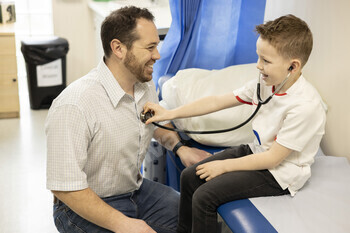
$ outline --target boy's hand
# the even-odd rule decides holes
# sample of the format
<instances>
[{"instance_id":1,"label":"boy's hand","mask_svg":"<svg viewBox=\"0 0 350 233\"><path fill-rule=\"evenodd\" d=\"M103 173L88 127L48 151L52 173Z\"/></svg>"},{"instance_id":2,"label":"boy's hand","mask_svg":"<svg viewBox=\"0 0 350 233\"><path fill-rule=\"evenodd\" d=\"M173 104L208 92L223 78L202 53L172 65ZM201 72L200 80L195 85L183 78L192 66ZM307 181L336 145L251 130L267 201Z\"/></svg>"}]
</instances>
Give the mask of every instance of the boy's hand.
<instances>
[{"instance_id":1,"label":"boy's hand","mask_svg":"<svg viewBox=\"0 0 350 233\"><path fill-rule=\"evenodd\" d=\"M143 111L145 112L143 113L150 112L151 112L153 116L146 121L145 124L147 125L153 122L165 121L166 120L171 120L169 111L165 109L159 105L151 102L147 102L144 106Z\"/></svg>"},{"instance_id":2,"label":"boy's hand","mask_svg":"<svg viewBox=\"0 0 350 233\"><path fill-rule=\"evenodd\" d=\"M200 179L204 179L207 181L208 181L224 173L226 173L225 168L225 160L215 160L217 161L213 161L202 164L197 166L196 169L196 175L198 175Z\"/></svg>"}]
</instances>

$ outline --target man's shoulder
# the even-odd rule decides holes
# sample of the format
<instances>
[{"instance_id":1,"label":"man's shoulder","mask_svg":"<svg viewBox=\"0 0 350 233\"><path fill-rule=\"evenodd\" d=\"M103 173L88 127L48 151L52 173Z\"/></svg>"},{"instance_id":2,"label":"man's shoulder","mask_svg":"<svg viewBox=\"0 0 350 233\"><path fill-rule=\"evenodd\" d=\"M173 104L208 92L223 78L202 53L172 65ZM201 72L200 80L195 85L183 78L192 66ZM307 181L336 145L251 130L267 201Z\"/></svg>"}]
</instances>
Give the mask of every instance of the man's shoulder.
<instances>
[{"instance_id":1,"label":"man's shoulder","mask_svg":"<svg viewBox=\"0 0 350 233\"><path fill-rule=\"evenodd\" d=\"M71 105L77 105L81 106L85 103L91 102L96 94L96 93L100 93L103 89L102 85L96 77L97 76L91 75L91 71L90 73L76 80L67 86L55 100L54 103L55 106L70 104Z\"/></svg>"}]
</instances>

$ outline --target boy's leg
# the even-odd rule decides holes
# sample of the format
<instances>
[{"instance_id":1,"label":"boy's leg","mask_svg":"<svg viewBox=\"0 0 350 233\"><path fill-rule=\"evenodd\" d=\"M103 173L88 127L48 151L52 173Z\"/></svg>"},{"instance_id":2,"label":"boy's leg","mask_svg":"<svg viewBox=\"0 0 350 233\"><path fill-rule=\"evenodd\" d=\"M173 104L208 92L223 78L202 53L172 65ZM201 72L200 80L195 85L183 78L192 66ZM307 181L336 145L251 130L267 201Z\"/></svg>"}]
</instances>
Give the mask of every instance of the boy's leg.
<instances>
[{"instance_id":1,"label":"boy's leg","mask_svg":"<svg viewBox=\"0 0 350 233\"><path fill-rule=\"evenodd\" d=\"M212 233L216 232L217 214L217 208L222 204L232 201L242 199L255 197L284 195L290 192L281 188L268 170L261 170L259 171L241 171L226 173L207 182L198 188L193 195L192 208L192 233Z\"/></svg>"},{"instance_id":2,"label":"boy's leg","mask_svg":"<svg viewBox=\"0 0 350 233\"><path fill-rule=\"evenodd\" d=\"M181 174L180 185L181 196L180 197L179 222L177 230L178 233L184 233L191 232L192 224L192 197L197 188L206 183L205 180L200 179L196 174L196 167L200 164L215 160L222 160L232 158L234 154L238 157L244 156L252 153L248 145L242 145L227 149L212 156L194 165L183 170Z\"/></svg>"},{"instance_id":3,"label":"boy's leg","mask_svg":"<svg viewBox=\"0 0 350 233\"><path fill-rule=\"evenodd\" d=\"M208 182L201 180L195 173L195 168L198 164L187 169L185 169L181 177L181 193L178 232L190 232L195 233L199 232L203 233L207 232L212 233L216 232L217 226L217 207L230 201L246 198L260 196L282 195L289 192L282 190L268 170L260 171L244 171L227 173L215 178ZM248 146L239 146L227 150L209 158L201 163L207 162L213 160L225 159L230 158L241 157L252 153Z\"/></svg>"},{"instance_id":4,"label":"boy's leg","mask_svg":"<svg viewBox=\"0 0 350 233\"><path fill-rule=\"evenodd\" d=\"M178 208L180 195L175 190L168 186L155 182L151 181L147 179L143 179L143 183L138 191L137 190L131 199L134 201L138 208L137 214L137 218L142 219L158 233L175 233L177 225L178 219Z\"/></svg>"}]
</instances>

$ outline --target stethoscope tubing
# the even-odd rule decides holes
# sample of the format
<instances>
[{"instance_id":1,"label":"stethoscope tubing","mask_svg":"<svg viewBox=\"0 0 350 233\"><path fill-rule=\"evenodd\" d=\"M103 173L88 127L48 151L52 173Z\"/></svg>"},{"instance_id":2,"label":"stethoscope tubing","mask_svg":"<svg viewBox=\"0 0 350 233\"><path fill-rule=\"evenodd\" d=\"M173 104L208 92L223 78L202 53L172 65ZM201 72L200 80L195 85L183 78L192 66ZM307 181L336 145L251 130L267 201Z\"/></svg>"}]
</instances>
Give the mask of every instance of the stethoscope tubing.
<instances>
[{"instance_id":1,"label":"stethoscope tubing","mask_svg":"<svg viewBox=\"0 0 350 233\"><path fill-rule=\"evenodd\" d=\"M249 121L253 119L258 112L262 105L264 105L268 103L272 98L284 85L288 79L290 75L290 72L281 84L267 99L263 100L261 99L260 94L260 74L258 78L257 89L257 94L258 104L256 108L249 118L240 124L230 128L218 130L201 131L181 130L176 128L172 128L161 125L155 122L152 122L152 124L160 128L180 133L193 134L216 134L223 133L239 129L240 128L247 124Z\"/></svg>"},{"instance_id":2,"label":"stethoscope tubing","mask_svg":"<svg viewBox=\"0 0 350 233\"><path fill-rule=\"evenodd\" d=\"M158 127L161 128L181 133L192 134L214 134L223 133L239 129L240 128L247 124L257 113L262 105L263 104L259 102L256 109L250 117L240 124L231 128L224 129L220 130L200 131L182 130L176 128L172 128L164 126L161 125L155 122L153 122L151 123Z\"/></svg>"}]
</instances>

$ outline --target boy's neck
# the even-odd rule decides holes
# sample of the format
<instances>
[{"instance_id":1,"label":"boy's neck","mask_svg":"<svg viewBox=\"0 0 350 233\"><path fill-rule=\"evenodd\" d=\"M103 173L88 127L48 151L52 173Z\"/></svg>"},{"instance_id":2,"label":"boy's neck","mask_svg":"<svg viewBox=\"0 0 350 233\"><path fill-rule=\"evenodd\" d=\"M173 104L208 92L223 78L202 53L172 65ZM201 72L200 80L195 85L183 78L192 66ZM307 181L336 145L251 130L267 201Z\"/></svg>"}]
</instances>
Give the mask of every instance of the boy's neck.
<instances>
[{"instance_id":1,"label":"boy's neck","mask_svg":"<svg viewBox=\"0 0 350 233\"><path fill-rule=\"evenodd\" d=\"M302 73L301 71L295 73L290 75L288 79L281 89L282 90L279 90L277 94L282 94L286 92L297 80L301 77ZM276 86L275 88L277 88Z\"/></svg>"}]
</instances>

